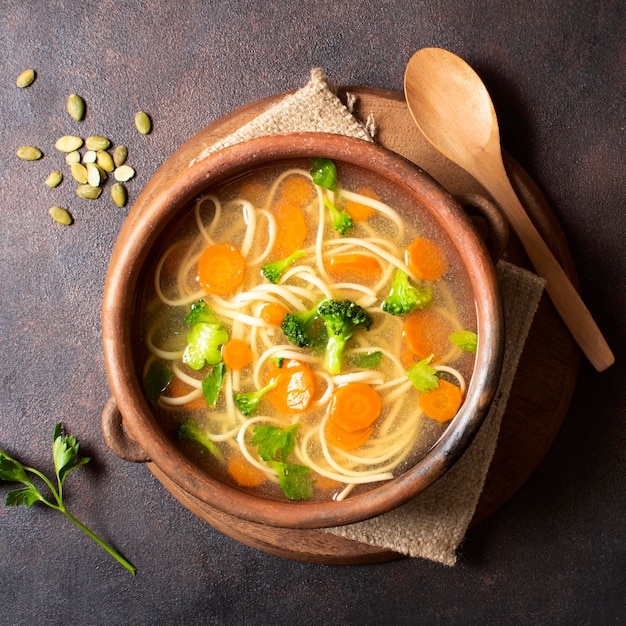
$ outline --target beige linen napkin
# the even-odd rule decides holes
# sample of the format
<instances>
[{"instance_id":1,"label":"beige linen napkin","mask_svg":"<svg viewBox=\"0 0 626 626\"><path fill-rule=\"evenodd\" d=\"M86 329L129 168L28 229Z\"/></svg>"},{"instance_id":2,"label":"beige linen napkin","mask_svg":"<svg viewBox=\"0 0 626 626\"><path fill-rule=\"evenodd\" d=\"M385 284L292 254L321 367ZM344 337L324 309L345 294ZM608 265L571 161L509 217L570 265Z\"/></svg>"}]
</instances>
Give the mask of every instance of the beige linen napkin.
<instances>
[{"instance_id":1,"label":"beige linen napkin","mask_svg":"<svg viewBox=\"0 0 626 626\"><path fill-rule=\"evenodd\" d=\"M448 565L455 564L457 551L475 511L496 446L501 423L518 363L544 287L544 281L533 273L501 260L496 267L502 296L506 329L504 365L494 402L477 436L460 460L437 482L405 504L392 511L366 521L325 530L340 536L414 557L422 557ZM190 165L220 149L257 136L294 132L329 132L374 141L367 131L334 94L322 70L318 68L311 70L311 79L305 87L290 95L222 140L208 147L192 161Z\"/></svg>"}]
</instances>

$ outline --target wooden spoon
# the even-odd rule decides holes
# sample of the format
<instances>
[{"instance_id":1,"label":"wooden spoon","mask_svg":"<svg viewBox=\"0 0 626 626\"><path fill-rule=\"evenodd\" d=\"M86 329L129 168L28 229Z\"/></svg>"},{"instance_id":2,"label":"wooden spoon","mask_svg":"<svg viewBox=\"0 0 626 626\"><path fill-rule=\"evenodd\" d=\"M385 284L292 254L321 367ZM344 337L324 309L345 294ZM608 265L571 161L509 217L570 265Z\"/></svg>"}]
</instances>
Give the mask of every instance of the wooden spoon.
<instances>
[{"instance_id":1,"label":"wooden spoon","mask_svg":"<svg viewBox=\"0 0 626 626\"><path fill-rule=\"evenodd\" d=\"M480 78L466 62L448 51L437 48L425 48L414 54L407 66L404 83L406 100L413 119L430 143L441 153L472 175L487 191L503 211L531 261L537 273L546 280L546 289L561 317L586 356L598 371L602 371L614 363L614 357L608 345L577 291L531 221L511 185L502 160L498 123L493 105L487 90Z\"/></svg>"}]
</instances>

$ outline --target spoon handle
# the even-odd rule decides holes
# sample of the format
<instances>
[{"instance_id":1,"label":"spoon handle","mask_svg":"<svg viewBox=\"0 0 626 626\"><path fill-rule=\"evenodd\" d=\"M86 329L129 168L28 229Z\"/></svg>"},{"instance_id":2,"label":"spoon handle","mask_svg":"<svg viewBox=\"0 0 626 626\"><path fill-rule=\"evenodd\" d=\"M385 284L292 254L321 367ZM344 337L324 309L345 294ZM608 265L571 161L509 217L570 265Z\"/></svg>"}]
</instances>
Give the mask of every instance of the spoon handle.
<instances>
[{"instance_id":1,"label":"spoon handle","mask_svg":"<svg viewBox=\"0 0 626 626\"><path fill-rule=\"evenodd\" d=\"M523 207L510 183L501 160L493 158L492 168L485 168L485 161L481 159L481 165L473 174L490 194L496 203L500 206L521 243L537 273L546 280L546 289L555 307L581 349L597 371L603 371L614 363L614 356L601 332L583 301L567 275L537 230ZM476 175L480 172L480 178Z\"/></svg>"}]
</instances>

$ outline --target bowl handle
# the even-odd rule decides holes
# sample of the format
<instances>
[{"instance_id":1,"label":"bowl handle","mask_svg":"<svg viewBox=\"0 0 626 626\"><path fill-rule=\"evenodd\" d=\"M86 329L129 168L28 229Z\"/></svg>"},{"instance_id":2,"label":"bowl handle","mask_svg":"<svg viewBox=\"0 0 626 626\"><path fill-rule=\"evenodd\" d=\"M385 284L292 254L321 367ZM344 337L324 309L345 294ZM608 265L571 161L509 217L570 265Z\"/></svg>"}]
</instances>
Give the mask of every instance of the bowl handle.
<instances>
[{"instance_id":1,"label":"bowl handle","mask_svg":"<svg viewBox=\"0 0 626 626\"><path fill-rule=\"evenodd\" d=\"M132 439L125 428L123 422L123 418L113 397L111 397L107 402L103 410L101 424L105 441L112 451L124 460L132 462L149 462L150 460L138 442Z\"/></svg>"},{"instance_id":2,"label":"bowl handle","mask_svg":"<svg viewBox=\"0 0 626 626\"><path fill-rule=\"evenodd\" d=\"M500 259L507 247L509 238L509 229L508 224L499 208L490 200L480 194L468 194L464 195L455 195L455 200L462 205L472 222L479 235L484 242L494 263Z\"/></svg>"}]
</instances>

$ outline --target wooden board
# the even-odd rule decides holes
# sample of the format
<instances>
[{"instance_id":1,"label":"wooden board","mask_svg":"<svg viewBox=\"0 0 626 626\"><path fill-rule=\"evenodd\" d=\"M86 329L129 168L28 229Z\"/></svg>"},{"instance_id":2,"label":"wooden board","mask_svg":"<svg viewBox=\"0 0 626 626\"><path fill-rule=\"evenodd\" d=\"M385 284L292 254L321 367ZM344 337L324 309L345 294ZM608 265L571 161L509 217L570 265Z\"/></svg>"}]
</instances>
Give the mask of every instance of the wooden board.
<instances>
[{"instance_id":1,"label":"wooden board","mask_svg":"<svg viewBox=\"0 0 626 626\"><path fill-rule=\"evenodd\" d=\"M488 517L500 507L523 485L549 449L560 428L570 403L576 381L580 359L580 352L549 300L544 294L535 318L516 374L493 460L472 523L477 524ZM217 529L240 542L273 554L303 561L339 564L369 563L400 558L399 554L339 537L320 530L299 530L270 527L245 521L215 509L182 490L150 462L149 468L168 490L187 508ZM433 150L415 126L401 93L364 87L339 88L338 95L345 103L347 92L356 96L354 115L364 123L368 118L375 120L377 142L411 160L429 173L453 194L484 193L480 186L464 172ZM135 205L145 203L154 191L166 184L172 175L181 170L205 147L224 137L280 100L282 94L250 104L212 123L181 147L154 176ZM572 280L577 283L575 270L564 235L546 199L530 177L513 158L505 153L505 163L514 186L536 226ZM504 257L515 264L529 267L528 261L513 236Z\"/></svg>"}]
</instances>

